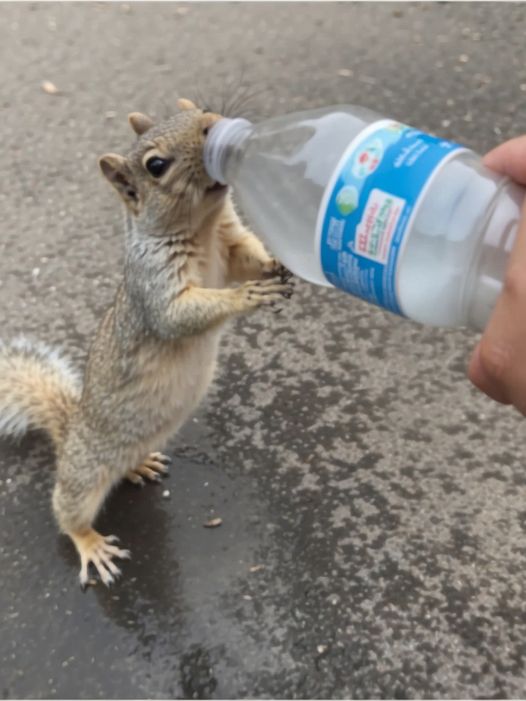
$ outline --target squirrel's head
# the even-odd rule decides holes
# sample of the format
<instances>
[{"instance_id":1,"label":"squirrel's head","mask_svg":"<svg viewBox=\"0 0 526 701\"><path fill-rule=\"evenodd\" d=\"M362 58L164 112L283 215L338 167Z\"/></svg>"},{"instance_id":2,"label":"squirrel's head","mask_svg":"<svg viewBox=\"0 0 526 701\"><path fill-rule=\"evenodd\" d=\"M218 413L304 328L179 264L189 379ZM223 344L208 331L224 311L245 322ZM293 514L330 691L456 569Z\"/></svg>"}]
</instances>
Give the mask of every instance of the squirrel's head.
<instances>
[{"instance_id":1,"label":"squirrel's head","mask_svg":"<svg viewBox=\"0 0 526 701\"><path fill-rule=\"evenodd\" d=\"M148 116L140 113L129 114L129 123L138 137L136 144L126 157L108 153L99 159L99 165L103 174L116 190L133 216L144 221L155 231L173 231L174 227L198 227L204 219L223 204L228 188L213 181L206 173L203 163L203 149L209 128L222 117L214 113L204 112L188 100L180 99L177 104L181 111L173 117L156 125Z\"/></svg>"}]
</instances>

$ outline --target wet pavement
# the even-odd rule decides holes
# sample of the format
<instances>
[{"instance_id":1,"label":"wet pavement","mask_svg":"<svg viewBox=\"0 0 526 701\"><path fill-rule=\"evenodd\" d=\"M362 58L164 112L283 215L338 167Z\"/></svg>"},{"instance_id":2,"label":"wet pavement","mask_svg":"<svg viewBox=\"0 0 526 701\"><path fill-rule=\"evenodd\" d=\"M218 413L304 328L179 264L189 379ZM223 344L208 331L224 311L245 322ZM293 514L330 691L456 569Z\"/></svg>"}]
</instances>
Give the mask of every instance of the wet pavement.
<instances>
[{"instance_id":1,"label":"wet pavement","mask_svg":"<svg viewBox=\"0 0 526 701\"><path fill-rule=\"evenodd\" d=\"M469 332L426 329L369 307L342 294L302 284L281 315L261 313L234 323L225 334L218 377L203 407L167 448L175 463L163 486L119 487L99 519L100 530L117 534L133 554L121 581L109 591L99 585L82 594L76 580L78 565L71 544L57 534L50 508L53 456L47 441L38 434L0 448L0 546L1 586L0 692L4 698L175 698L518 697L526 695L526 611L523 574L526 564L526 481L523 420L474 392L465 378L466 360L476 338ZM72 5L2 4L0 32L0 108L3 157L0 161L0 321L2 338L23 332L62 346L82 364L89 340L118 283L122 258L121 222L118 202L97 173L96 156L127 148L131 137L124 117L133 109L168 115L178 95L220 97L243 84L257 92L252 104L256 116L339 102L356 102L483 150L524 130L526 67L523 60L526 23L522 6L503 3L408 5L386 4ZM52 81L62 92L51 96L40 89L43 80ZM222 517L220 528L203 529L204 521Z\"/></svg>"}]
</instances>

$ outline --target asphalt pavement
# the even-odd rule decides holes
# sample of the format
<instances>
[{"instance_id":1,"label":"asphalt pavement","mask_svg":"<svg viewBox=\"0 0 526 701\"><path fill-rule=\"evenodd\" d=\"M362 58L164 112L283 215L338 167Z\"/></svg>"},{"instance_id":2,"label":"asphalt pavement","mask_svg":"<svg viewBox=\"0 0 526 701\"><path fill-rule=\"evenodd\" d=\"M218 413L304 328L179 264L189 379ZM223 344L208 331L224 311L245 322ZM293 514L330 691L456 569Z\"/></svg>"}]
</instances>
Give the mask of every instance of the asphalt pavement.
<instances>
[{"instance_id":1,"label":"asphalt pavement","mask_svg":"<svg viewBox=\"0 0 526 701\"><path fill-rule=\"evenodd\" d=\"M70 542L58 534L50 509L53 456L47 440L36 433L16 445L0 443L0 692L3 698L509 698L526 696L526 485L524 423L511 409L493 404L469 385L464 370L476 337L472 332L429 329L378 310L339 292L302 283L280 316L261 312L230 326L224 337L217 380L201 409L166 449L175 461L167 482L140 490L125 484L114 492L98 522L102 531L117 534L133 554L121 581L109 591L99 585L82 594L77 583L78 562ZM178 95L219 102L244 96L254 118L335 103L354 102L483 151L526 130L526 15L520 3L336 3L305 4L5 3L0 7L0 129L4 154L0 160L0 336L7 339L22 332L60 346L82 365L92 335L117 286L122 268L122 216L117 199L97 173L96 156L127 150L132 138L125 115L138 109L159 117L173 113ZM208 530L201 525L214 516L222 518L222 526Z\"/></svg>"}]
</instances>

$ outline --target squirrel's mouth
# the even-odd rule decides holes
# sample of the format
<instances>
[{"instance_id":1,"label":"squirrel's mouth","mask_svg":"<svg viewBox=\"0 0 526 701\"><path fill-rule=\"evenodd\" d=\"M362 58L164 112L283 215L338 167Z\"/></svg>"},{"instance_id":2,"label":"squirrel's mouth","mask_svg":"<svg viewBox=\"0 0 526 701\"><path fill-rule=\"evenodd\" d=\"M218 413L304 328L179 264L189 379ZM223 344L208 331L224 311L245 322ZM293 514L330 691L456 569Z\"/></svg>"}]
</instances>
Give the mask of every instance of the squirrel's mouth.
<instances>
[{"instance_id":1,"label":"squirrel's mouth","mask_svg":"<svg viewBox=\"0 0 526 701\"><path fill-rule=\"evenodd\" d=\"M228 188L228 186L218 182L215 182L213 185L206 188L206 192L209 193L217 193L226 191Z\"/></svg>"}]
</instances>

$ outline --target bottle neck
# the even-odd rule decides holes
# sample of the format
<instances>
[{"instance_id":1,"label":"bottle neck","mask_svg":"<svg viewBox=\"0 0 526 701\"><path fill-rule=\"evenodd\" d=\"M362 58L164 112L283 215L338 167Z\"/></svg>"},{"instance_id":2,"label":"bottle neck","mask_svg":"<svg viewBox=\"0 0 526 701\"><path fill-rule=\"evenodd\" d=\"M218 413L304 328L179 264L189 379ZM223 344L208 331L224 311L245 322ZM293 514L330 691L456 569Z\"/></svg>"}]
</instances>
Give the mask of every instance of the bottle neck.
<instances>
[{"instance_id":1,"label":"bottle neck","mask_svg":"<svg viewBox=\"0 0 526 701\"><path fill-rule=\"evenodd\" d=\"M223 118L214 124L209 133L203 151L203 155L205 170L213 180L222 184L229 184L227 178L227 166L233 155L239 151L242 144L251 133L253 126L248 120L240 118L233 119Z\"/></svg>"}]
</instances>

